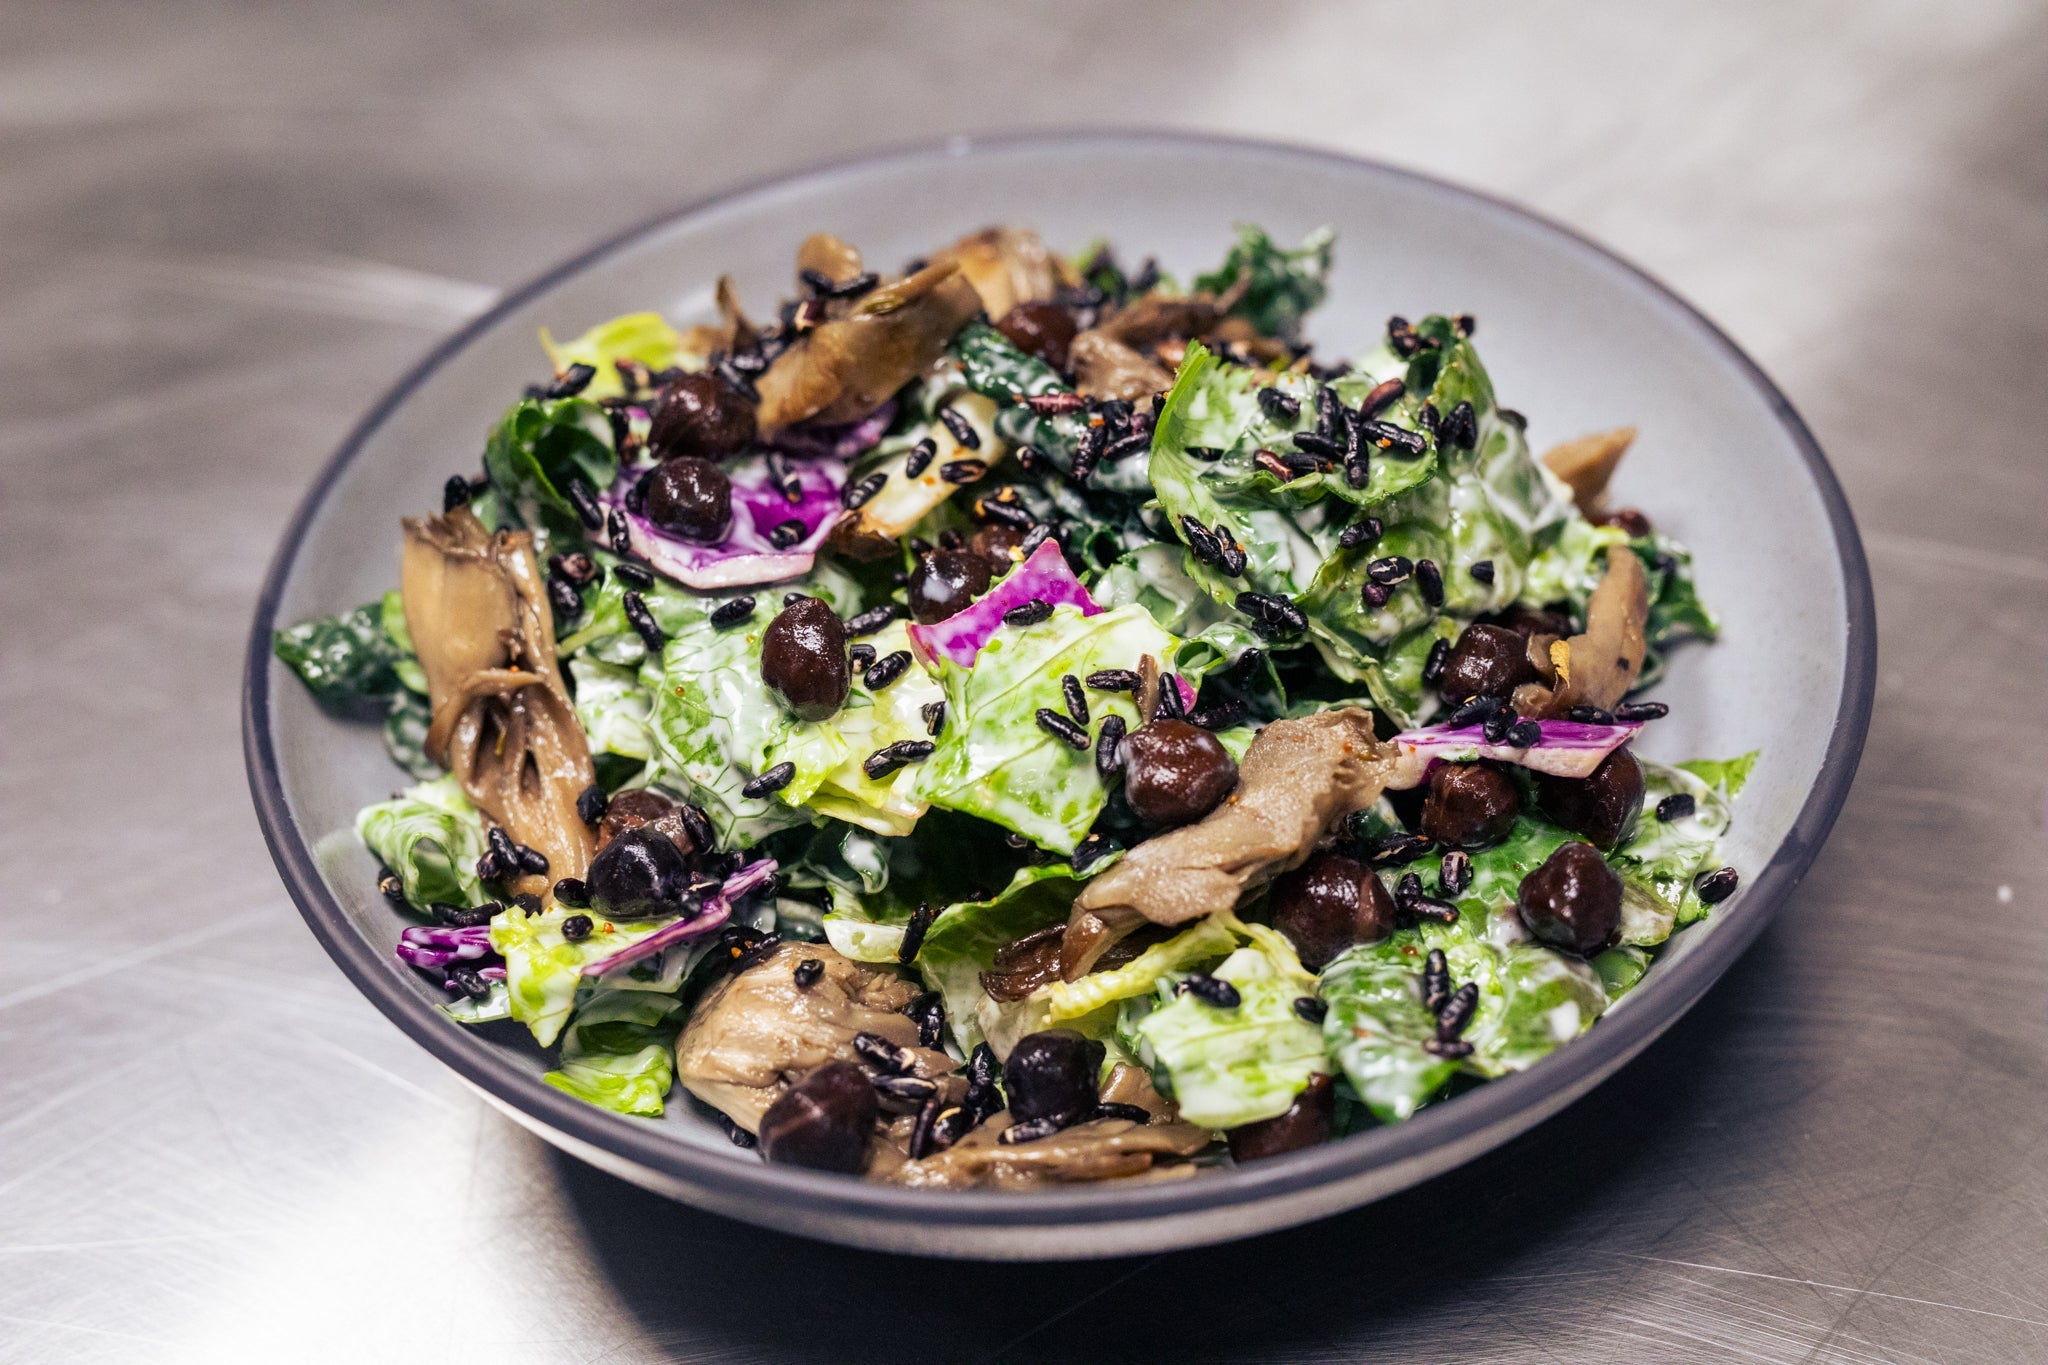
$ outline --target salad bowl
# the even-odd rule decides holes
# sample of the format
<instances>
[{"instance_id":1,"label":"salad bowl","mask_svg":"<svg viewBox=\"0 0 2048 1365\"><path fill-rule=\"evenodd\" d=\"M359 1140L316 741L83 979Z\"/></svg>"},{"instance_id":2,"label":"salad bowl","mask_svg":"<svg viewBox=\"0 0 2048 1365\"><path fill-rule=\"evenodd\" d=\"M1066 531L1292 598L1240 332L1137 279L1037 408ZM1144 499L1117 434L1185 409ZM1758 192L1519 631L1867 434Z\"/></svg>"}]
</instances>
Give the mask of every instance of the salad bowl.
<instances>
[{"instance_id":1,"label":"salad bowl","mask_svg":"<svg viewBox=\"0 0 2048 1365\"><path fill-rule=\"evenodd\" d=\"M1384 1196L1466 1161L1555 1113L1625 1064L1684 1013L1757 935L1806 870L1846 797L1867 728L1876 662L1870 585L1852 517L1820 450L1781 393L1723 333L1661 285L1590 242L1513 206L1409 172L1307 149L1167 134L1105 133L963 141L878 155L739 189L661 217L551 270L436 349L374 408L320 475L286 532L257 606L243 699L245 751L259 818L286 884L312 931L355 984L400 1027L509 1116L559 1147L653 1192L789 1233L896 1251L994 1259L1098 1258L1216 1242L1305 1222ZM1712 649L1688 649L1654 695L1672 711L1641 744L1647 758L1758 753L1722 856L1744 872L1741 892L1674 938L1637 987L1590 1030L1537 1064L1393 1123L1282 1157L1178 1180L1014 1193L904 1189L764 1162L733 1145L704 1109L677 1101L659 1121L605 1112L545 1083L546 1060L516 1029L454 1026L437 1007L437 990L393 961L394 923L354 829L356 810L388 791L393 777L374 738L323 713L271 654L274 631L308 615L376 597L392 579L391 529L402 515L438 503L447 471L471 461L509 386L533 372L536 331L567 332L648 305L681 322L715 317L711 281L729 271L744 293L769 294L799 239L823 227L891 261L991 223L1025 224L1068 251L1101 237L1145 246L1168 272L1190 272L1215 257L1245 220L1294 241L1327 224L1345 245L1311 329L1326 354L1369 347L1393 314L1457 313L1483 319L1492 382L1544 445L1589 429L1634 425L1643 435L1615 490L1693 548L1700 594L1720 612L1724 635Z\"/></svg>"}]
</instances>

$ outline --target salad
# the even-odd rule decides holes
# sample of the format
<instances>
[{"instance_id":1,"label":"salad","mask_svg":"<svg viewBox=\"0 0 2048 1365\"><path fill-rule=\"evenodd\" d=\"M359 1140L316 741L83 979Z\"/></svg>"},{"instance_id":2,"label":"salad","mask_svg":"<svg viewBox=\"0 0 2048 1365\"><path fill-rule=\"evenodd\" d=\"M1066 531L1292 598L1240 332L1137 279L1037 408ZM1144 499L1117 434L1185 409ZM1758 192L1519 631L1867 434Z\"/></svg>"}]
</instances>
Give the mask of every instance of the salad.
<instances>
[{"instance_id":1,"label":"salad","mask_svg":"<svg viewBox=\"0 0 2048 1365\"><path fill-rule=\"evenodd\" d=\"M356 828L397 916L395 956L438 988L452 1026L523 1027L553 1058L547 1082L592 1104L639 1117L699 1104L767 1160L937 1189L1173 1178L1338 1139L1535 1063L1591 1026L1642 978L1660 944L1736 889L1716 850L1754 756L1663 766L1631 745L1667 708L1643 699L1680 639L1715 635L1684 548L1605 494L1634 430L1595 433L1532 457L1521 414L1498 403L1466 316L1395 317L1366 353L1325 363L1301 335L1333 259L1327 229L1289 250L1245 226L1214 269L1183 281L1097 245L1064 259L1029 230L990 228L884 277L849 243L818 233L798 247L793 293L763 321L720 279L717 322L683 328L650 311L541 341L552 368L487 431L479 468L450 476L439 512L403 520L398 587L378 601L278 632L275 652L328 707L373 716L410 786L361 812Z\"/></svg>"}]
</instances>

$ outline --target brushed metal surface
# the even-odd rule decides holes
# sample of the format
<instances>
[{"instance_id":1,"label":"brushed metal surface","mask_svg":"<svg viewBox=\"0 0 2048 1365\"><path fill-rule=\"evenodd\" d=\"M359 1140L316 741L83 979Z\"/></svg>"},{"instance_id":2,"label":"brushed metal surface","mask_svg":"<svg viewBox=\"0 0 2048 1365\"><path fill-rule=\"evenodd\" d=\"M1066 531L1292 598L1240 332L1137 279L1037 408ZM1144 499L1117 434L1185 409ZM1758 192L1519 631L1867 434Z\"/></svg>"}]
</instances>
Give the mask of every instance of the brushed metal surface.
<instances>
[{"instance_id":1,"label":"brushed metal surface","mask_svg":"<svg viewBox=\"0 0 2048 1365\"><path fill-rule=\"evenodd\" d=\"M0 979L0 1358L32 1361L1005 1359L2028 1361L2048 1357L2047 739L2040 718L2048 645L2047 469L2034 412L2048 371L2048 22L2035 7L1717 6L1690 15L1592 7L1294 7L1253 21L1241 6L1134 4L1110 10L814 4L753 11L33 6L0 10L0 591L0 817L8 949ZM1786 384L1842 473L1872 549L1884 643L1878 715L1851 803L1796 901L1696 1011L1600 1091L1497 1154L1368 1210L1255 1242L1103 1265L945 1265L807 1244L663 1203L549 1148L484 1105L356 996L291 914L250 818L234 735L239 638L274 533L326 452L390 377L541 260L717 185L871 144L947 131L1083 122L1150 122L1316 140L1462 178L1587 228L1699 301Z\"/></svg>"}]
</instances>

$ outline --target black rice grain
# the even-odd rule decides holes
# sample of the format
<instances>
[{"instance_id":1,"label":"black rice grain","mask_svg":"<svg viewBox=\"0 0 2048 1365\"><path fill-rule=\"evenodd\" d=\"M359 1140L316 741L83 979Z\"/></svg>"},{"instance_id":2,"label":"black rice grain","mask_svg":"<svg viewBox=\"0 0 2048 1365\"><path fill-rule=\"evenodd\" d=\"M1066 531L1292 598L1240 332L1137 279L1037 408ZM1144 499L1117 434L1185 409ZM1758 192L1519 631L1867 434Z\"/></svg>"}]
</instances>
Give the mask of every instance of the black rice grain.
<instances>
[{"instance_id":1,"label":"black rice grain","mask_svg":"<svg viewBox=\"0 0 2048 1365\"><path fill-rule=\"evenodd\" d=\"M1089 746L1089 738L1086 732L1067 717L1048 707L1039 707L1034 713L1036 722L1040 728L1078 751L1085 751Z\"/></svg>"},{"instance_id":2,"label":"black rice grain","mask_svg":"<svg viewBox=\"0 0 2048 1365\"><path fill-rule=\"evenodd\" d=\"M741 789L742 795L748 799L761 799L778 792L792 781L795 775L795 764L786 761L775 765L745 783Z\"/></svg>"},{"instance_id":3,"label":"black rice grain","mask_svg":"<svg viewBox=\"0 0 2048 1365\"><path fill-rule=\"evenodd\" d=\"M863 673L862 682L871 691L881 691L902 676L912 662L912 655L906 650L897 650L881 658Z\"/></svg>"}]
</instances>

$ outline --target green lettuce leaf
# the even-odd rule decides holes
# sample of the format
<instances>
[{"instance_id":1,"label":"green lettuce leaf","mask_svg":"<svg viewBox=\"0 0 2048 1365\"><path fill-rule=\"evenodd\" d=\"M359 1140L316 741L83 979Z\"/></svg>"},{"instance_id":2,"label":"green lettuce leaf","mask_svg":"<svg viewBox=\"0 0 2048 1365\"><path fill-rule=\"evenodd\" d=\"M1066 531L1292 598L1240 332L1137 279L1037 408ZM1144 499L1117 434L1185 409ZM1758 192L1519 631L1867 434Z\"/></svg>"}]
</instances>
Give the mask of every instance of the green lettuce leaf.
<instances>
[{"instance_id":1,"label":"green lettuce leaf","mask_svg":"<svg viewBox=\"0 0 2048 1365\"><path fill-rule=\"evenodd\" d=\"M1161 1073L1185 1120L1221 1130L1283 1114L1313 1076L1328 1069L1321 1031L1295 1011L1295 1001L1313 993L1314 981L1291 957L1279 961L1260 945L1234 951L1211 974L1235 986L1241 1001L1236 1008L1218 1008L1190 992L1171 996L1136 1022L1132 1030L1142 1045L1139 1055Z\"/></svg>"},{"instance_id":2,"label":"green lettuce leaf","mask_svg":"<svg viewBox=\"0 0 2048 1365\"><path fill-rule=\"evenodd\" d=\"M846 704L833 716L820 722L801 722L787 712L762 683L760 669L762 638L773 615L763 607L744 627L721 631L705 619L672 633L663 654L661 683L652 696L651 735L656 753L650 779L683 792L704 808L728 846L747 847L774 831L830 817L893 836L908 833L924 810L916 764L874 781L866 776L861 763L875 751L893 742L926 738L922 708L942 697L938 685L915 666L878 693L857 673ZM742 789L753 777L785 761L795 766L792 781L771 796L747 798ZM868 638L880 657L909 647L907 627L899 621Z\"/></svg>"},{"instance_id":3,"label":"green lettuce leaf","mask_svg":"<svg viewBox=\"0 0 2048 1365\"><path fill-rule=\"evenodd\" d=\"M393 693L382 729L384 747L394 763L417 781L430 781L441 775L442 768L426 755L424 747L431 720L431 712L424 697L406 688Z\"/></svg>"},{"instance_id":4,"label":"green lettuce leaf","mask_svg":"<svg viewBox=\"0 0 2048 1365\"><path fill-rule=\"evenodd\" d=\"M545 1074L544 1081L589 1103L620 1113L659 1118L674 1077L673 1045L681 1021L675 1017L681 1004L672 997L628 990L605 990L594 993L576 1012L561 1040L560 1067Z\"/></svg>"},{"instance_id":5,"label":"green lettuce leaf","mask_svg":"<svg viewBox=\"0 0 2048 1365\"><path fill-rule=\"evenodd\" d=\"M571 657L567 667L574 686L575 708L593 754L606 753L644 762L653 756L654 749L650 723L654 703L653 688L659 685L659 674L636 666L608 664L590 656Z\"/></svg>"},{"instance_id":6,"label":"green lettuce leaf","mask_svg":"<svg viewBox=\"0 0 2048 1365\"><path fill-rule=\"evenodd\" d=\"M684 356L681 336L669 322L655 311L625 314L598 324L576 337L558 344L546 328L540 329L540 342L558 373L577 363L589 364L597 371L580 396L594 401L617 396L625 392L615 363L622 358L637 361L655 373L675 366L687 359L702 359Z\"/></svg>"},{"instance_id":7,"label":"green lettuce leaf","mask_svg":"<svg viewBox=\"0 0 2048 1365\"><path fill-rule=\"evenodd\" d=\"M1755 752L1727 761L1699 761L1671 767L1638 758L1645 780L1645 810L1632 835L1608 859L1625 880L1625 890L1642 894L1624 896L1623 942L1646 944L1661 942L1674 927L1695 922L1709 913L1692 885L1699 874L1719 865L1719 843L1733 819L1730 801L1755 762ZM1669 822L1657 819L1653 813L1659 801L1676 794L1691 795L1695 805L1692 814ZM1639 902L1661 922L1663 932L1651 938L1629 918Z\"/></svg>"},{"instance_id":8,"label":"green lettuce leaf","mask_svg":"<svg viewBox=\"0 0 2048 1365\"><path fill-rule=\"evenodd\" d=\"M668 920L618 921L598 918L588 937L572 942L562 934L562 923L578 912L558 906L536 915L513 905L491 919L490 945L506 960L510 1016L526 1025L541 1046L553 1045L568 1022L580 996L598 988L581 976L584 964L606 958L673 922ZM688 947L678 947L604 976L601 989L674 994L680 987L689 956Z\"/></svg>"},{"instance_id":9,"label":"green lettuce leaf","mask_svg":"<svg viewBox=\"0 0 2048 1365\"><path fill-rule=\"evenodd\" d=\"M983 1006L993 1004L981 989L979 975L990 968L998 950L1023 936L1065 921L1081 881L1063 864L1019 868L1008 885L990 899L949 905L936 917L926 935L915 964L929 986L943 995L948 1022L963 1055L983 1038Z\"/></svg>"},{"instance_id":10,"label":"green lettuce leaf","mask_svg":"<svg viewBox=\"0 0 2048 1365\"><path fill-rule=\"evenodd\" d=\"M1104 668L1135 668L1141 655L1175 659L1179 642L1160 629L1140 606L1127 606L1084 618L1076 607L1060 606L1050 619L1030 627L1000 629L967 669L942 660L937 671L947 704L947 721L936 752L917 769L915 794L930 805L979 816L1060 854L1071 854L1102 811L1109 793L1094 770L1093 750L1077 751L1036 724L1038 708L1060 709L1059 678L1068 673L1080 678ZM1139 722L1130 694L1097 692L1089 695L1094 728L1109 714L1118 714L1134 729Z\"/></svg>"},{"instance_id":11,"label":"green lettuce leaf","mask_svg":"<svg viewBox=\"0 0 2048 1365\"><path fill-rule=\"evenodd\" d=\"M476 905L485 899L474 866L485 850L483 819L452 774L413 786L395 798L366 807L357 816L356 832L367 848L400 877L408 903L423 910L435 902L464 906Z\"/></svg>"}]
</instances>

